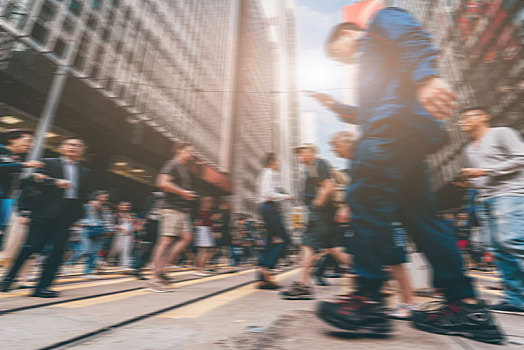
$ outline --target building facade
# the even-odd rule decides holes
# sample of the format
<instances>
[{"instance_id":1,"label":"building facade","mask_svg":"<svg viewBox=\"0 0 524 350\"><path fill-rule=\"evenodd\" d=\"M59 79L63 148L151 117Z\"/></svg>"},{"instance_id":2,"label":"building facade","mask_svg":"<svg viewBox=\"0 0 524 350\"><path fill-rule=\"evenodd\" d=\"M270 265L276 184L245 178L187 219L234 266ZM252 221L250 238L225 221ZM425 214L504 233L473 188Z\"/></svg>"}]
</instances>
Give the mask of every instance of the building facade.
<instances>
[{"instance_id":1,"label":"building facade","mask_svg":"<svg viewBox=\"0 0 524 350\"><path fill-rule=\"evenodd\" d=\"M136 191L143 194L150 189L159 166L170 156L173 142L188 141L194 144L201 165L197 168L202 188L207 192L218 195L237 193L243 198L236 202L235 210L253 210L254 187L253 174L260 172L262 153L276 149L275 140L280 124L274 122L280 105L275 93L279 86L275 56L275 43L267 35L270 25L259 0L173 0L169 1L153 0L0 0L0 88L5 91L0 100L0 128L35 127L58 66L67 66L68 77L58 106L54 128L47 135L47 144L51 151L63 136L76 135L85 138L90 146L88 160L97 171L102 186L120 188L133 184Z\"/></svg>"}]
</instances>

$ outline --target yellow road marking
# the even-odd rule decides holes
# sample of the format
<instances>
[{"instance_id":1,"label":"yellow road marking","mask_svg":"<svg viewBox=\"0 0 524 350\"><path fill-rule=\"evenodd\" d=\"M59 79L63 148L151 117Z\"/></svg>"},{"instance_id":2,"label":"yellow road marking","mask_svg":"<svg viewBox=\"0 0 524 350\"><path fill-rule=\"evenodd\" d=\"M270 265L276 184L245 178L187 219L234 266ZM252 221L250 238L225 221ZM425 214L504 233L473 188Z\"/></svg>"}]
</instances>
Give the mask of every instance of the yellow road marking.
<instances>
[{"instance_id":1,"label":"yellow road marking","mask_svg":"<svg viewBox=\"0 0 524 350\"><path fill-rule=\"evenodd\" d=\"M112 284L117 284L137 280L134 278L125 278L121 279L97 280L87 282L70 285L59 285L53 288L54 290L59 291L74 290L74 289L94 287L102 286ZM33 292L30 290L21 290L23 291L18 291L6 293L0 295L0 299L19 296L27 296ZM177 271L176 276L186 275L192 273L192 271L185 271L178 273Z\"/></svg>"},{"instance_id":2,"label":"yellow road marking","mask_svg":"<svg viewBox=\"0 0 524 350\"><path fill-rule=\"evenodd\" d=\"M496 277L489 276L478 274L470 273L469 276L481 279L493 281L500 281L500 278Z\"/></svg>"},{"instance_id":3,"label":"yellow road marking","mask_svg":"<svg viewBox=\"0 0 524 350\"><path fill-rule=\"evenodd\" d=\"M207 313L227 304L256 292L260 292L260 290L255 288L255 282L237 289L211 297L196 303L188 305L172 311L159 315L158 318L197 318L202 316ZM276 280L281 280L293 274L298 273L298 270L291 270L276 276Z\"/></svg>"},{"instance_id":4,"label":"yellow road marking","mask_svg":"<svg viewBox=\"0 0 524 350\"><path fill-rule=\"evenodd\" d=\"M114 301L126 299L130 297L142 295L151 294L152 292L145 289L138 290L116 294L93 298L69 302L61 304L53 305L50 307L67 308L79 308L88 307L93 305L97 305ZM198 279L175 283L174 286L177 288L221 279L229 277L234 276L245 274L254 271L250 269L250 270L227 274L222 274L204 278Z\"/></svg>"}]
</instances>

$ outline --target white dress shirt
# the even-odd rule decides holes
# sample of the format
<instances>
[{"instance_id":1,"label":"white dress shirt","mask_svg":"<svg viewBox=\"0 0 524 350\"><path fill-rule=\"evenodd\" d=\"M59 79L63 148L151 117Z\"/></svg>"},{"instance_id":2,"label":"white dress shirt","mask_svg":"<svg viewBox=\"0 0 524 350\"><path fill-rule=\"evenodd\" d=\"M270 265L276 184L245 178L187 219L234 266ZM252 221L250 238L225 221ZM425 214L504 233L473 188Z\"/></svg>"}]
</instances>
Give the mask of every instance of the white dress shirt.
<instances>
[{"instance_id":1,"label":"white dress shirt","mask_svg":"<svg viewBox=\"0 0 524 350\"><path fill-rule=\"evenodd\" d=\"M269 201L281 201L285 200L289 196L286 194L282 194L279 190L281 184L280 181L280 174L277 172L269 168L264 168L261 173L259 177L259 194L258 203L263 203Z\"/></svg>"},{"instance_id":2,"label":"white dress shirt","mask_svg":"<svg viewBox=\"0 0 524 350\"><path fill-rule=\"evenodd\" d=\"M64 190L64 199L78 199L78 188L79 166L79 162L75 162L71 161L64 157L61 157L62 164L63 168L64 179L71 182L71 187Z\"/></svg>"}]
</instances>

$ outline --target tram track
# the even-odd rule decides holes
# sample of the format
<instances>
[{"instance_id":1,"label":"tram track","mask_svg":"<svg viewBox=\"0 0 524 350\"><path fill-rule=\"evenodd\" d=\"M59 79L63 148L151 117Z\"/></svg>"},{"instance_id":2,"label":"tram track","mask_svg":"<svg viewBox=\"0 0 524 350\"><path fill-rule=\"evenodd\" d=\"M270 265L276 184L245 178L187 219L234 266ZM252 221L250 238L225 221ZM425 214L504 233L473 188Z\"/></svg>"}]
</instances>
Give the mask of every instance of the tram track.
<instances>
[{"instance_id":1,"label":"tram track","mask_svg":"<svg viewBox=\"0 0 524 350\"><path fill-rule=\"evenodd\" d=\"M36 304L25 305L6 309L0 309L0 316L2 316L18 312L36 309L50 306L54 306L67 303L86 300L132 292L135 291L147 289L147 286L140 285L142 286L138 286L93 294L64 299L53 300L48 302L44 302ZM206 279L207 277L191 277L174 281L172 285L176 286L179 283L197 280ZM105 281L116 281L130 276L126 276L124 277L115 277L96 280L96 282ZM81 281L74 281L76 282L64 283L59 284L58 286L62 286L71 285L77 283L81 283ZM209 277L220 275L233 273L237 271L228 271L215 274ZM250 268L247 268L241 271L255 270L254 267ZM186 271L177 271L183 273L192 271L191 269ZM89 289L89 286L85 287ZM90 282L82 281L88 283Z\"/></svg>"},{"instance_id":2,"label":"tram track","mask_svg":"<svg viewBox=\"0 0 524 350\"><path fill-rule=\"evenodd\" d=\"M187 300L157 309L140 315L134 316L122 321L116 322L110 325L104 326L92 331L63 340L44 347L38 348L42 350L55 349L64 349L91 341L99 337L132 324L155 317L160 315L183 307L189 305L197 303L216 296L222 294L238 289L256 282L253 278L249 280L224 288ZM277 275L294 270L297 267L293 267L280 272ZM241 271L255 270L255 267Z\"/></svg>"}]
</instances>

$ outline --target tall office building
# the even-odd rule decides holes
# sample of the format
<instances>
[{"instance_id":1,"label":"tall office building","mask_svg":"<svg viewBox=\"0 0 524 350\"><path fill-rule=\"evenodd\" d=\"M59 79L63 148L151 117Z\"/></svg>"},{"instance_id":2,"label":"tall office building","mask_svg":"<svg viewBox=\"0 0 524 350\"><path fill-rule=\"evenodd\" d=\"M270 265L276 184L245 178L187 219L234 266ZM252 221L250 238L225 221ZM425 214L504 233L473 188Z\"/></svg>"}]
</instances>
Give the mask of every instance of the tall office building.
<instances>
[{"instance_id":1,"label":"tall office building","mask_svg":"<svg viewBox=\"0 0 524 350\"><path fill-rule=\"evenodd\" d=\"M257 179L262 169L265 155L269 152L275 152L281 160L282 166L281 171L283 187L294 193L298 184L298 164L291 151L299 142L299 124L298 97L296 77L296 27L294 3L290 1L273 1L245 0L239 2L239 11L238 50L236 66L236 80L233 119L233 135L234 142L231 158L235 209L256 214L257 186Z\"/></svg>"},{"instance_id":2,"label":"tall office building","mask_svg":"<svg viewBox=\"0 0 524 350\"><path fill-rule=\"evenodd\" d=\"M288 130L280 131L278 90L282 88L279 81L276 40L269 35L271 24L260 0L143 0L1 0L0 5L0 88L3 92L0 102L0 129L36 126L58 66L68 66L66 84L60 98L53 129L46 135L50 153L63 136L77 135L86 139L90 146L88 159L96 173L102 187L117 188L123 194L136 193L137 198L150 189L159 166L171 155L171 147L174 141L192 141L202 164L194 169L198 184L203 192L218 195L235 193L242 198L234 209L254 211L254 179L261 168L263 153L276 150L282 144L275 141ZM286 7L279 10L293 14Z\"/></svg>"},{"instance_id":3,"label":"tall office building","mask_svg":"<svg viewBox=\"0 0 524 350\"><path fill-rule=\"evenodd\" d=\"M434 37L435 44L441 50L440 71L459 97L461 106L483 105L489 108L493 116L492 122L493 126L510 126L524 134L524 44L522 33L524 17L524 2L516 0L480 1L462 0L441 0L429 1L410 0L406 1L395 1L395 5L403 7L414 13L424 26ZM462 151L464 147L469 141L466 135L460 132L456 117L447 122L450 135L450 143L430 158L432 170L437 188L443 186L457 176L460 169L464 165Z\"/></svg>"}]
</instances>

